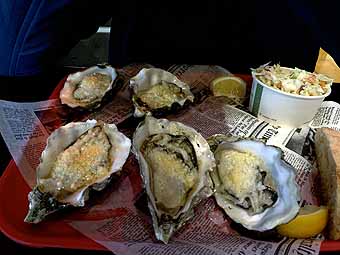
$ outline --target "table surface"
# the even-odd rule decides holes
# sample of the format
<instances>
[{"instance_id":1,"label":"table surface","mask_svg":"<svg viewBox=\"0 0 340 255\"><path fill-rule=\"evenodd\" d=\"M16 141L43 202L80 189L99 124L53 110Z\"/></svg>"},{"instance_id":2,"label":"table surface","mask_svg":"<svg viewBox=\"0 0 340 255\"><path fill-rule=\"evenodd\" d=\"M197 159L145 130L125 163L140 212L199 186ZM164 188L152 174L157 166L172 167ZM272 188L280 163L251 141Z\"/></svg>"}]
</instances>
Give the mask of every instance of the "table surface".
<instances>
[{"instance_id":1,"label":"table surface","mask_svg":"<svg viewBox=\"0 0 340 255\"><path fill-rule=\"evenodd\" d=\"M0 100L18 101L16 102L37 101L46 100L60 80L68 74L76 71L79 69L67 68L63 68L46 77L30 79L12 79L4 77L0 77L1 90L0 95ZM10 254L49 254L51 255L63 253L65 255L71 254L84 255L91 255L112 254L111 252L101 251L72 250L70 249L46 248L33 248L21 245L7 238L4 234L0 232L0 246L2 250L10 252ZM1 176L11 158L6 146L3 141L2 136L0 136L0 150L1 154L0 159L0 174ZM334 84L331 95L325 100L340 102L340 84ZM339 252L324 252L320 254L339 254Z\"/></svg>"}]
</instances>

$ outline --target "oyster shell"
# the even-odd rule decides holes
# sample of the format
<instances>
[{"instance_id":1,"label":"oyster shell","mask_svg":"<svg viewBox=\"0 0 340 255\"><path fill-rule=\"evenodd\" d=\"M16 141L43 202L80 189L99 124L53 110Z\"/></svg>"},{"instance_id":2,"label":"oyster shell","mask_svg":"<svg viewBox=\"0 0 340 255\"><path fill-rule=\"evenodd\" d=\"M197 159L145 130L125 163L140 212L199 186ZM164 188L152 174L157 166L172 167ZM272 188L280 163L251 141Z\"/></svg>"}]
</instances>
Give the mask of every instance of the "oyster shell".
<instances>
[{"instance_id":1,"label":"oyster shell","mask_svg":"<svg viewBox=\"0 0 340 255\"><path fill-rule=\"evenodd\" d=\"M270 230L280 224L286 223L295 217L299 210L298 200L300 199L299 190L295 180L296 174L294 169L281 159L282 153L280 149L276 147L266 145L260 141L248 140L241 140L235 141L235 138L217 139L214 136L212 144L218 140L221 142L216 148L214 153L216 162L216 167L211 175L215 187L215 191L214 195L219 206L223 208L227 215L236 222L241 224L246 228L251 230L262 231Z\"/></svg>"},{"instance_id":2,"label":"oyster shell","mask_svg":"<svg viewBox=\"0 0 340 255\"><path fill-rule=\"evenodd\" d=\"M165 119L156 119L148 115L144 122L139 125L134 135L133 142L133 150L139 162L140 170L144 185L148 198L148 205L152 218L155 234L157 239L167 243L174 232L193 216L193 207L203 199L212 194L209 184L209 173L215 165L215 160L207 142L197 131L178 122L169 121Z\"/></svg>"},{"instance_id":3,"label":"oyster shell","mask_svg":"<svg viewBox=\"0 0 340 255\"><path fill-rule=\"evenodd\" d=\"M48 138L46 147L42 153L39 166L37 168L37 184L31 193L29 193L29 211L25 219L26 222L33 223L37 223L41 221L48 215L58 210L68 206L83 206L88 197L88 192L90 187L98 191L103 189L108 183L112 174L120 170L124 164L128 156L132 142L125 135L118 131L117 127L113 124L97 123L97 120L89 120L85 122L73 122L61 127L53 132Z\"/></svg>"},{"instance_id":4,"label":"oyster shell","mask_svg":"<svg viewBox=\"0 0 340 255\"><path fill-rule=\"evenodd\" d=\"M72 108L79 107L89 109L99 107L104 97L112 88L114 82L117 76L115 69L108 65L98 65L89 68L83 71L74 73L69 75L65 83L63 88L60 93L60 97L62 104L66 104Z\"/></svg>"},{"instance_id":5,"label":"oyster shell","mask_svg":"<svg viewBox=\"0 0 340 255\"><path fill-rule=\"evenodd\" d=\"M155 68L143 68L136 76L130 79L130 86L133 90L134 94L132 98L135 108L134 117L143 117L147 112L157 113L163 113L177 106L183 106L187 100L193 102L194 97L190 90L190 87L185 83L181 81L174 75L161 69Z\"/></svg>"}]
</instances>

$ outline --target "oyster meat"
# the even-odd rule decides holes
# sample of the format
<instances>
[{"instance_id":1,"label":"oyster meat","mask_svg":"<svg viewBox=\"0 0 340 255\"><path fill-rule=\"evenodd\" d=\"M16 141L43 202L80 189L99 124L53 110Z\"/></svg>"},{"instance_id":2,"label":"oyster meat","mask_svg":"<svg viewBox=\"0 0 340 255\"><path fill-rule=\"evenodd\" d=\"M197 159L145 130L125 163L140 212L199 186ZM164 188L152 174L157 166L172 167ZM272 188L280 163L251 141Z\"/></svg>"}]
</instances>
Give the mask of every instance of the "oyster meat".
<instances>
[{"instance_id":1,"label":"oyster meat","mask_svg":"<svg viewBox=\"0 0 340 255\"><path fill-rule=\"evenodd\" d=\"M150 112L158 114L161 114L170 110L177 106L183 106L187 100L193 102L194 97L190 90L189 86L185 83L181 81L174 75L161 69L155 68L148 68L150 69L143 68L136 76L130 79L130 86L133 90L134 94L132 98L135 108L134 117L141 117Z\"/></svg>"},{"instance_id":2,"label":"oyster meat","mask_svg":"<svg viewBox=\"0 0 340 255\"><path fill-rule=\"evenodd\" d=\"M193 216L193 207L203 199L212 194L209 184L209 173L215 165L213 154L210 150L209 146L205 139L193 129L178 122L174 122L163 119L156 119L148 115L144 122L139 125L134 135L133 142L134 153L138 159L141 173L148 198L149 209L152 216L154 230L157 239L167 243L174 232Z\"/></svg>"},{"instance_id":3,"label":"oyster meat","mask_svg":"<svg viewBox=\"0 0 340 255\"><path fill-rule=\"evenodd\" d=\"M246 228L251 230L262 231L270 230L280 224L286 223L294 218L299 210L298 200L300 199L299 190L295 180L296 174L294 169L281 159L282 153L280 149L276 147L266 145L260 141L248 140L237 140L231 138L233 142L221 141L214 152L216 163L216 167L211 176L215 187L215 191L214 195L219 206L223 208L227 215L233 220L241 224Z\"/></svg>"},{"instance_id":4,"label":"oyster meat","mask_svg":"<svg viewBox=\"0 0 340 255\"><path fill-rule=\"evenodd\" d=\"M69 75L65 83L63 88L60 93L60 97L62 104L66 104L72 108L79 107L85 108L87 109L99 107L104 97L112 88L113 83L117 76L115 69L110 66L106 65L98 65L87 69L81 72L74 73Z\"/></svg>"},{"instance_id":5,"label":"oyster meat","mask_svg":"<svg viewBox=\"0 0 340 255\"><path fill-rule=\"evenodd\" d=\"M67 206L83 206L88 196L88 192L90 187L96 190L102 190L108 183L112 174L120 170L124 164L130 151L131 143L129 139L119 132L114 124L97 123L94 119L86 122L78 122L70 123L54 131L48 139L46 147L41 156L40 164L37 169L37 185L29 195L29 211L25 219L26 222L33 223L37 223L44 219L47 215Z\"/></svg>"}]
</instances>

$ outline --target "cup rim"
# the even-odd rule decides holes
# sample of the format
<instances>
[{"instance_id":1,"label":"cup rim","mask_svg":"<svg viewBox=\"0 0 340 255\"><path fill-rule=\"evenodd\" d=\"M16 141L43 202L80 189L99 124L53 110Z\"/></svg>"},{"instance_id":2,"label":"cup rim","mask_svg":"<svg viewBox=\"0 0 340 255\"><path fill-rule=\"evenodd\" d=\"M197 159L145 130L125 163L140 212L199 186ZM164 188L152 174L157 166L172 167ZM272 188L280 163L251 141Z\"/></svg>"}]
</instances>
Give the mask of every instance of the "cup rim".
<instances>
[{"instance_id":1,"label":"cup rim","mask_svg":"<svg viewBox=\"0 0 340 255\"><path fill-rule=\"evenodd\" d=\"M320 99L325 98L330 95L332 90L331 87L329 89L326 94L318 96L311 96L299 95L286 92L280 90L272 87L264 83L257 78L254 72L252 72L252 78L256 80L256 82L265 87L271 90L280 94L286 95L294 98L307 99L313 100L314 99ZM283 68L292 70L292 68L285 67L281 67Z\"/></svg>"}]
</instances>

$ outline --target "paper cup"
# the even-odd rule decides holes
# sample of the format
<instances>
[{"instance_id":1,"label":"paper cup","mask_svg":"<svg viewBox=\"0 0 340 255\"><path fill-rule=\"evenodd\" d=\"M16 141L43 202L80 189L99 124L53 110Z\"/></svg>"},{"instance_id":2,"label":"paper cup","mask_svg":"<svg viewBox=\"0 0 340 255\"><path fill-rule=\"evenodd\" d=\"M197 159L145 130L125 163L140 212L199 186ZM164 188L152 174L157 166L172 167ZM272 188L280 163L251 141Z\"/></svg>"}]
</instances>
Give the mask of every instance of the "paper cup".
<instances>
[{"instance_id":1,"label":"paper cup","mask_svg":"<svg viewBox=\"0 0 340 255\"><path fill-rule=\"evenodd\" d=\"M252 73L253 80L249 106L249 110L260 119L265 121L273 125L284 126L296 128L301 127L311 122L325 98L331 93L331 88L326 94L319 96L305 96L287 93L269 86L258 80L254 73Z\"/></svg>"}]
</instances>

